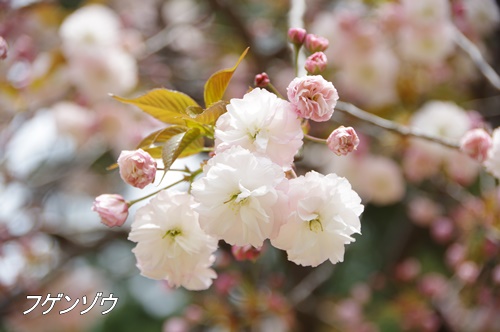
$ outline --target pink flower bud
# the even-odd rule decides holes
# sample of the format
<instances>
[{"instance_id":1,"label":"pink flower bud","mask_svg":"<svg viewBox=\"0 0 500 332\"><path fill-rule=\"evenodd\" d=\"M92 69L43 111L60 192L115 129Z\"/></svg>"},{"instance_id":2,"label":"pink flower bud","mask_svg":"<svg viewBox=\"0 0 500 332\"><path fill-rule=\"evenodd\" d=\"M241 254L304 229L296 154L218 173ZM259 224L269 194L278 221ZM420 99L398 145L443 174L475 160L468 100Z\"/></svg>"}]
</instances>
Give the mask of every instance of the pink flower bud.
<instances>
[{"instance_id":1,"label":"pink flower bud","mask_svg":"<svg viewBox=\"0 0 500 332\"><path fill-rule=\"evenodd\" d=\"M116 194L104 194L97 197L93 203L92 210L98 213L101 219L102 223L109 227L122 226L126 220L128 216L128 205L124 198L120 195Z\"/></svg>"},{"instance_id":2,"label":"pink flower bud","mask_svg":"<svg viewBox=\"0 0 500 332\"><path fill-rule=\"evenodd\" d=\"M359 139L355 131L352 127L347 127L341 126L333 131L327 139L327 144L330 150L334 152L338 156L342 155L346 155L356 149L359 143Z\"/></svg>"},{"instance_id":3,"label":"pink flower bud","mask_svg":"<svg viewBox=\"0 0 500 332\"><path fill-rule=\"evenodd\" d=\"M478 128L471 130L467 131L460 141L460 150L466 154L470 157L480 162L484 161L486 159L488 151L492 144L492 138L484 129Z\"/></svg>"},{"instance_id":4,"label":"pink flower bud","mask_svg":"<svg viewBox=\"0 0 500 332\"><path fill-rule=\"evenodd\" d=\"M311 53L322 52L326 50L328 48L329 44L328 40L326 38L312 34L307 34L306 38L305 39L305 46L307 50Z\"/></svg>"},{"instance_id":5,"label":"pink flower bud","mask_svg":"<svg viewBox=\"0 0 500 332\"><path fill-rule=\"evenodd\" d=\"M128 184L141 189L154 181L156 173L156 163L149 153L146 152L141 149L133 151L122 151L118 159L118 163L120 170L120 174L123 180Z\"/></svg>"},{"instance_id":6,"label":"pink flower bud","mask_svg":"<svg viewBox=\"0 0 500 332\"><path fill-rule=\"evenodd\" d=\"M0 59L2 60L6 58L8 53L8 45L4 38L0 36Z\"/></svg>"},{"instance_id":7,"label":"pink flower bud","mask_svg":"<svg viewBox=\"0 0 500 332\"><path fill-rule=\"evenodd\" d=\"M233 245L231 251L233 255L237 261L243 261L248 260L255 261L259 256L261 252L261 248L256 248L250 245L240 246Z\"/></svg>"},{"instance_id":8,"label":"pink flower bud","mask_svg":"<svg viewBox=\"0 0 500 332\"><path fill-rule=\"evenodd\" d=\"M298 46L299 46L303 44L307 33L305 29L299 28L290 28L288 31L288 38L290 42Z\"/></svg>"},{"instance_id":9,"label":"pink flower bud","mask_svg":"<svg viewBox=\"0 0 500 332\"><path fill-rule=\"evenodd\" d=\"M267 73L264 72L260 74L255 75L254 84L256 87L260 87L263 88L267 86L270 82L270 81L269 77Z\"/></svg>"},{"instance_id":10,"label":"pink flower bud","mask_svg":"<svg viewBox=\"0 0 500 332\"><path fill-rule=\"evenodd\" d=\"M312 75L318 74L326 69L327 63L327 59L326 55L322 52L316 52L308 57L306 60L305 64L305 68L309 74L314 74Z\"/></svg>"}]
</instances>

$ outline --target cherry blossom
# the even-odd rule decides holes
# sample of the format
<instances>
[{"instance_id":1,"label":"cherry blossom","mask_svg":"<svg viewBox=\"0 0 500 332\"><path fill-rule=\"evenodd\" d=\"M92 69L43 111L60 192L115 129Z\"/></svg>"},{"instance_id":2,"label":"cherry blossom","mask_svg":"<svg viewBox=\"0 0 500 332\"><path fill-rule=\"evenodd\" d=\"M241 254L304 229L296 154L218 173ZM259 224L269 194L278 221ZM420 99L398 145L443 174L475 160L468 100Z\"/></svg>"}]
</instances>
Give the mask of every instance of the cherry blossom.
<instances>
[{"instance_id":1,"label":"cherry blossom","mask_svg":"<svg viewBox=\"0 0 500 332\"><path fill-rule=\"evenodd\" d=\"M246 94L242 99L233 98L227 108L227 113L220 116L216 124L215 137L216 152L220 152L236 145L241 146L259 155L268 157L274 162L285 168L289 168L298 150L302 145L303 134L299 120L288 102L278 98L266 90L257 88Z\"/></svg>"},{"instance_id":2,"label":"cherry blossom","mask_svg":"<svg viewBox=\"0 0 500 332\"><path fill-rule=\"evenodd\" d=\"M207 233L232 245L244 246L249 244L255 247L261 247L264 240L274 236L277 232L282 222L283 214L283 200L284 194L282 190L286 184L282 169L267 158L258 156L239 146L235 146L215 155L204 168L204 176L192 184L192 193L195 199L199 204L194 208L200 213L200 225Z\"/></svg>"},{"instance_id":3,"label":"cherry blossom","mask_svg":"<svg viewBox=\"0 0 500 332\"><path fill-rule=\"evenodd\" d=\"M487 158L484 163L487 170L492 173L495 177L500 178L500 128L496 128L493 132L492 137L492 145L488 151Z\"/></svg>"},{"instance_id":4,"label":"cherry blossom","mask_svg":"<svg viewBox=\"0 0 500 332\"><path fill-rule=\"evenodd\" d=\"M335 263L343 261L344 251L344 245L355 241L351 234L360 233L361 227L359 217L364 209L360 198L352 189L348 181L334 174L325 175L312 171L303 176L290 180L288 195L290 210L286 222L281 228L277 237L270 241L276 247L287 251L289 261L306 266L316 266L327 260Z\"/></svg>"},{"instance_id":5,"label":"cherry blossom","mask_svg":"<svg viewBox=\"0 0 500 332\"><path fill-rule=\"evenodd\" d=\"M131 151L122 151L118 159L118 164L120 172L120 175L125 182L133 186L141 189L153 182L155 178L157 169L155 160L151 156L150 154L141 149Z\"/></svg>"},{"instance_id":6,"label":"cherry blossom","mask_svg":"<svg viewBox=\"0 0 500 332\"><path fill-rule=\"evenodd\" d=\"M300 117L320 122L329 120L334 112L334 108L339 97L336 89L331 82L326 81L321 75L315 75L314 76L298 77L291 82L287 88L287 95L296 112Z\"/></svg>"},{"instance_id":7,"label":"cherry blossom","mask_svg":"<svg viewBox=\"0 0 500 332\"><path fill-rule=\"evenodd\" d=\"M217 249L217 241L203 232L198 223L198 214L192 208L193 200L189 193L162 191L147 204L139 209L136 213L128 239L137 243L133 251L137 259L137 265L143 275L150 278L159 280L164 279L173 287L183 286L187 289L194 290L208 289L217 274L209 267L214 263L216 257L211 254Z\"/></svg>"}]
</instances>

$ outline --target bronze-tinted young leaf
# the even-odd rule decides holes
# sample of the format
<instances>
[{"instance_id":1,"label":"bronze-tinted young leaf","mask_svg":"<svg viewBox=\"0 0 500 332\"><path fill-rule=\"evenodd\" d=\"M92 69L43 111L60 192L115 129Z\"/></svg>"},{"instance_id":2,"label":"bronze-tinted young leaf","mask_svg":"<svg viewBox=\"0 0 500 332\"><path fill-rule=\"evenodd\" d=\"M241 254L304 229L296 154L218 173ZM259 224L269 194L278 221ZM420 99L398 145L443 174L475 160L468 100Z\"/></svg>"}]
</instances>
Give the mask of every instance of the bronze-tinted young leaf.
<instances>
[{"instance_id":1,"label":"bronze-tinted young leaf","mask_svg":"<svg viewBox=\"0 0 500 332\"><path fill-rule=\"evenodd\" d=\"M200 134L205 136L209 136L209 137L213 136L213 127L205 125L204 124L199 122L195 119L185 119L185 123L187 127L192 128L196 128L200 130Z\"/></svg>"},{"instance_id":2,"label":"bronze-tinted young leaf","mask_svg":"<svg viewBox=\"0 0 500 332\"><path fill-rule=\"evenodd\" d=\"M196 154L202 151L203 151L204 145L204 141L203 136L200 136L199 138L195 140L189 145L185 148L177 158L181 158ZM164 144L149 148L142 149L145 151L149 153L153 158L158 159L162 158L163 146L163 145Z\"/></svg>"},{"instance_id":3,"label":"bronze-tinted young leaf","mask_svg":"<svg viewBox=\"0 0 500 332\"><path fill-rule=\"evenodd\" d=\"M172 137L180 133L187 131L190 128L183 126L173 125L168 127L154 132L149 135L145 138L137 145L136 149L142 149L150 154L154 158L159 160L162 156L162 152L163 144Z\"/></svg>"},{"instance_id":4,"label":"bronze-tinted young leaf","mask_svg":"<svg viewBox=\"0 0 500 332\"><path fill-rule=\"evenodd\" d=\"M182 152L186 149L194 142L194 147L193 152L199 145L201 136L200 135L200 130L197 128L190 128L188 131L178 134L172 137L164 144L162 152L162 157L164 164L165 170L167 171L178 157L181 156ZM201 151L203 144L201 142L201 148L197 152ZM188 151L191 151L190 147Z\"/></svg>"},{"instance_id":5,"label":"bronze-tinted young leaf","mask_svg":"<svg viewBox=\"0 0 500 332\"><path fill-rule=\"evenodd\" d=\"M162 143L170 139L171 137L183 132L187 131L189 128L185 126L173 125L154 132L146 137L137 145L136 149L145 149L153 147L158 143Z\"/></svg>"},{"instance_id":6,"label":"bronze-tinted young leaf","mask_svg":"<svg viewBox=\"0 0 500 332\"><path fill-rule=\"evenodd\" d=\"M225 91L234 72L247 53L249 48L247 48L241 55L234 67L218 71L211 76L207 81L205 85L204 91L204 95L205 107L210 107L214 103L222 99Z\"/></svg>"},{"instance_id":7,"label":"bronze-tinted young leaf","mask_svg":"<svg viewBox=\"0 0 500 332\"><path fill-rule=\"evenodd\" d=\"M214 126L219 117L226 112L226 105L229 103L226 101L218 101L209 107L202 113L195 118L196 121L203 124L208 125Z\"/></svg>"},{"instance_id":8,"label":"bronze-tinted young leaf","mask_svg":"<svg viewBox=\"0 0 500 332\"><path fill-rule=\"evenodd\" d=\"M186 114L193 118L200 114L204 111L202 107L198 106L190 106L186 108Z\"/></svg>"},{"instance_id":9,"label":"bronze-tinted young leaf","mask_svg":"<svg viewBox=\"0 0 500 332\"><path fill-rule=\"evenodd\" d=\"M186 109L191 106L199 106L192 98L185 94L177 91L165 89L154 89L139 97L131 99L121 98L123 97L113 96L116 100L134 105L138 107L145 112L166 123L184 125L184 119L189 117L186 112Z\"/></svg>"}]
</instances>

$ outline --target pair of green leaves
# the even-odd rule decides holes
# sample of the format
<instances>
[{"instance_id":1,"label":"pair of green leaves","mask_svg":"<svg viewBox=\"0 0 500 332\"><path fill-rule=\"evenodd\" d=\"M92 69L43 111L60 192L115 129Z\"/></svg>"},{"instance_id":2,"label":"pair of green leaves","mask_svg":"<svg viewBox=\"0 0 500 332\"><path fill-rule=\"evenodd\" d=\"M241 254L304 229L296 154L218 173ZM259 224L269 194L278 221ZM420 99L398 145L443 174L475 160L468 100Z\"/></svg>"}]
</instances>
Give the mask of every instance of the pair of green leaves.
<instances>
[{"instance_id":1,"label":"pair of green leaves","mask_svg":"<svg viewBox=\"0 0 500 332\"><path fill-rule=\"evenodd\" d=\"M248 51L248 47L241 55L236 64L231 68L218 71L209 78L204 87L205 110L189 96L181 92L167 89L154 89L139 97L131 99L113 96L116 100L137 106L146 113L169 125L165 128L152 133L142 140L137 149L141 148L149 153L155 158L162 158L166 172L176 159L204 151L204 137L213 138L215 124L220 115L225 114L227 102L222 100L224 94L233 74Z\"/></svg>"}]
</instances>

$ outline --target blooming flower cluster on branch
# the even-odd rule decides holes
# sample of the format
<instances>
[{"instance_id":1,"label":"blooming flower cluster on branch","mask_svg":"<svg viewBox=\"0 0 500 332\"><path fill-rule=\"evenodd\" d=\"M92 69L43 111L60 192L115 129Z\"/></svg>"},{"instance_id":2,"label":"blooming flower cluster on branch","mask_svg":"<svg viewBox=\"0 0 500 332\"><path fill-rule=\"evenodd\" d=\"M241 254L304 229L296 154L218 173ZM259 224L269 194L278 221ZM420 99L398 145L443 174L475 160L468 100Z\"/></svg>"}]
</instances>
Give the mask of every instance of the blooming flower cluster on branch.
<instances>
[{"instance_id":1,"label":"blooming flower cluster on branch","mask_svg":"<svg viewBox=\"0 0 500 332\"><path fill-rule=\"evenodd\" d=\"M216 274L209 268L215 259L212 254L216 249L216 240L223 240L232 246L261 248L266 240L270 240L274 246L287 251L289 260L301 265L317 266L327 260L336 263L343 260L345 245L354 241L353 234L361 232L360 215L363 210L359 196L352 189L347 180L334 174L325 176L313 171L297 178L294 171L294 158L303 145L304 131L308 120L323 122L332 118L338 94L333 84L319 75L294 78L287 89L288 101L264 89L255 88L240 98L233 98L227 104L220 99L236 67L215 73L205 85L205 110L185 94L169 90L156 90L136 99L118 99L138 106L146 112L171 125L145 138L137 151L123 151L118 159L121 178L132 186L143 188L155 179L156 163L148 151L156 156L159 149L166 172L177 157L204 151L203 136L215 139L212 156L201 169L184 178L192 184L188 193L171 193L163 189L135 215L129 239L138 243L134 251L142 274L151 278L167 280L170 285L195 290L208 288ZM94 207L106 225L123 224L122 215L118 224L109 213L116 204L109 199L103 203L101 199L109 197L124 202L119 195L109 195L97 200ZM354 129L348 128L337 143L329 142L330 146L336 145L341 154L345 155L355 149L359 141ZM321 38L308 35L305 39L306 47L317 49L327 47ZM256 76L256 84L263 86L270 83L266 73Z\"/></svg>"}]
</instances>

